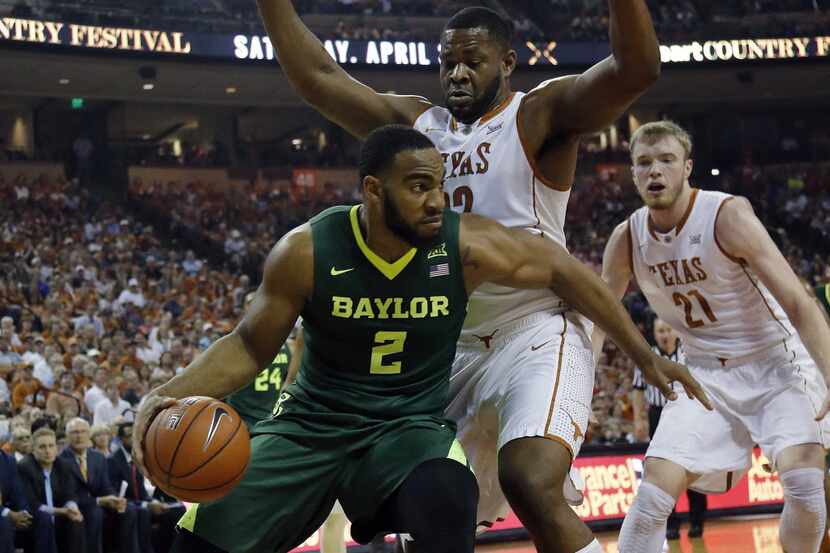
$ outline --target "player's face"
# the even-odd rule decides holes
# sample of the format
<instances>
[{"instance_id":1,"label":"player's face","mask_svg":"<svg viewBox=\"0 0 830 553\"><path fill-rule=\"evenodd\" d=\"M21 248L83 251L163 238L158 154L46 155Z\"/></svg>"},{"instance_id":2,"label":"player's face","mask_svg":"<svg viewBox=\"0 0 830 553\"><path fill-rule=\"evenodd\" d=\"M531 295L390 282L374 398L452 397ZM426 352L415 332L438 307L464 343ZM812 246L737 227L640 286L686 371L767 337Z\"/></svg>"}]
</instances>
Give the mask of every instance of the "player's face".
<instances>
[{"instance_id":1,"label":"player's face","mask_svg":"<svg viewBox=\"0 0 830 553\"><path fill-rule=\"evenodd\" d=\"M446 107L456 119L464 123L472 123L496 106L502 88L507 86L506 81L515 66L515 51L507 51L495 40L491 39L486 29L475 28L446 30L442 36L440 62L440 76Z\"/></svg>"},{"instance_id":2,"label":"player's face","mask_svg":"<svg viewBox=\"0 0 830 553\"><path fill-rule=\"evenodd\" d=\"M444 164L441 155L433 148L399 152L391 169L384 180L383 193L384 216L387 227L400 237L416 247L431 244L440 234L445 204L443 189Z\"/></svg>"},{"instance_id":3,"label":"player's face","mask_svg":"<svg viewBox=\"0 0 830 553\"><path fill-rule=\"evenodd\" d=\"M686 158L684 149L680 142L672 136L665 136L650 144L639 140L632 151L633 164L632 169L635 184L642 199L649 208L657 210L670 209L680 196L691 173L692 167L692 160Z\"/></svg>"},{"instance_id":4,"label":"player's face","mask_svg":"<svg viewBox=\"0 0 830 553\"><path fill-rule=\"evenodd\" d=\"M668 324L661 320L657 319L654 324L654 337L657 344L663 351L668 351L672 350L677 339L677 337L673 329Z\"/></svg>"}]
</instances>

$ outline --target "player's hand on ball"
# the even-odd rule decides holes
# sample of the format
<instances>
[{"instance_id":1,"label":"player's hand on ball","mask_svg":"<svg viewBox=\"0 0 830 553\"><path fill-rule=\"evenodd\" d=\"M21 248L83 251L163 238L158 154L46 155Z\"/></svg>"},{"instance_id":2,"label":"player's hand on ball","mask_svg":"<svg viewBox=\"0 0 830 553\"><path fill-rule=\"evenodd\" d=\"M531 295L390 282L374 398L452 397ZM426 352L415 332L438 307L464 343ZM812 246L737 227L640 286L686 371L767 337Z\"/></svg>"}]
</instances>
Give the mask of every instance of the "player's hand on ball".
<instances>
[{"instance_id":1,"label":"player's hand on ball","mask_svg":"<svg viewBox=\"0 0 830 553\"><path fill-rule=\"evenodd\" d=\"M656 386L666 398L673 401L677 399L677 394L672 390L671 383L677 381L682 385L689 399L697 399L709 410L714 409L705 392L697 381L692 376L687 367L671 361L654 353L651 363L641 369L646 381Z\"/></svg>"},{"instance_id":2,"label":"player's hand on ball","mask_svg":"<svg viewBox=\"0 0 830 553\"><path fill-rule=\"evenodd\" d=\"M133 429L133 459L140 470L146 477L152 479L143 462L144 444L145 436L148 428L154 418L158 413L167 408L176 404L176 399L155 394L150 394L142 401L136 414Z\"/></svg>"},{"instance_id":3,"label":"player's hand on ball","mask_svg":"<svg viewBox=\"0 0 830 553\"><path fill-rule=\"evenodd\" d=\"M818 421L822 420L830 411L830 391L825 399L817 416L816 416L815 420Z\"/></svg>"}]
</instances>

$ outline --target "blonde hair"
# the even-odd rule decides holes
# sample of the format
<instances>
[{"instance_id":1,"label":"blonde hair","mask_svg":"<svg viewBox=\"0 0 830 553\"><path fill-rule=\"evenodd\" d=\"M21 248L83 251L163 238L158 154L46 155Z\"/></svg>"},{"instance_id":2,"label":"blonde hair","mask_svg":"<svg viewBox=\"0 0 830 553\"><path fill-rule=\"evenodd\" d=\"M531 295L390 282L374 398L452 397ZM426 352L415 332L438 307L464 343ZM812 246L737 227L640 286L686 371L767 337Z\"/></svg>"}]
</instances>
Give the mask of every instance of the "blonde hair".
<instances>
[{"instance_id":1,"label":"blonde hair","mask_svg":"<svg viewBox=\"0 0 830 553\"><path fill-rule=\"evenodd\" d=\"M51 428L47 427L41 427L32 434L32 439L33 445L41 436L50 436L56 439L56 434Z\"/></svg>"},{"instance_id":2,"label":"blonde hair","mask_svg":"<svg viewBox=\"0 0 830 553\"><path fill-rule=\"evenodd\" d=\"M90 437L93 439L99 435L105 433L111 436L114 434L112 430L109 426L98 424L100 425L95 425L91 427L90 432Z\"/></svg>"},{"instance_id":3,"label":"blonde hair","mask_svg":"<svg viewBox=\"0 0 830 553\"><path fill-rule=\"evenodd\" d=\"M670 120L664 120L647 123L641 126L632 134L630 142L630 149L632 156L636 145L640 140L650 145L667 136L673 137L680 143L684 150L685 155L685 159L689 159L692 153L693 147L692 139L688 132L676 123Z\"/></svg>"}]
</instances>

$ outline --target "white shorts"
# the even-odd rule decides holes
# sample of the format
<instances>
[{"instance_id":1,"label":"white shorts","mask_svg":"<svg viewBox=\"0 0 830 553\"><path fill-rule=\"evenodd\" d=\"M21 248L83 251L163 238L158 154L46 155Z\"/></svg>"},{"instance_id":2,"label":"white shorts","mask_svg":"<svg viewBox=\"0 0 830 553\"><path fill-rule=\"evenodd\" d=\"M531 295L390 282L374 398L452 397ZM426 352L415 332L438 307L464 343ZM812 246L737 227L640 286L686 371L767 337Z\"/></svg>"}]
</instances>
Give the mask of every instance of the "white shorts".
<instances>
[{"instance_id":1,"label":"white shorts","mask_svg":"<svg viewBox=\"0 0 830 553\"><path fill-rule=\"evenodd\" d=\"M827 396L828 390L824 376L803 345L800 341L796 344L794 344L797 357L795 362L797 373L804 378L806 386L806 391L815 410L819 411ZM821 430L822 445L826 450L830 448L830 414L819 422Z\"/></svg>"},{"instance_id":2,"label":"white shorts","mask_svg":"<svg viewBox=\"0 0 830 553\"><path fill-rule=\"evenodd\" d=\"M708 411L696 400L689 400L677 385L679 399L667 404L662 413L660 423L645 456L666 459L676 463L692 473L702 475L690 488L707 493L722 493L731 488L751 466L751 455L754 445L758 444L768 459L774 462L782 451L792 446L821 442L821 427L815 420L818 408L807 392L807 381L802 373L802 368L813 361L798 341L792 339L787 343L781 343L755 354L725 361L723 365L716 360L686 356L690 372L700 383L713 403L714 411Z\"/></svg>"},{"instance_id":3,"label":"white shorts","mask_svg":"<svg viewBox=\"0 0 830 553\"><path fill-rule=\"evenodd\" d=\"M590 342L590 324L574 312L558 313L543 312L531 315L502 328L494 329L490 336L481 338L461 337L450 378L450 402L445 414L458 423L458 437L479 483L480 493L478 520L485 524L494 522L506 514L509 507L498 482L498 451L505 444L518 438L540 436L561 443L575 457L581 447L591 411L594 377L594 365Z\"/></svg>"}]
</instances>

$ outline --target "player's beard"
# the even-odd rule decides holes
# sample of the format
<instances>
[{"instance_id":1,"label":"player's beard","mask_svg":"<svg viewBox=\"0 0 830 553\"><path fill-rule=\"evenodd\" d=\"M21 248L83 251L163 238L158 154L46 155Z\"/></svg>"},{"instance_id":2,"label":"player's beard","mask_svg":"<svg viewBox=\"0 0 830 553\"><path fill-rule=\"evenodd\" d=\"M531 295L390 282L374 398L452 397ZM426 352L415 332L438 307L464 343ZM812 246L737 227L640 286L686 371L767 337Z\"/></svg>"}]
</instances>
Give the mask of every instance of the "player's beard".
<instances>
[{"instance_id":1,"label":"player's beard","mask_svg":"<svg viewBox=\"0 0 830 553\"><path fill-rule=\"evenodd\" d=\"M438 233L435 237L426 237L420 236L415 228L405 222L398 207L388 194L383 195L384 218L387 228L399 237L415 247L426 247L436 244L442 233Z\"/></svg>"},{"instance_id":2,"label":"player's beard","mask_svg":"<svg viewBox=\"0 0 830 553\"><path fill-rule=\"evenodd\" d=\"M450 107L448 95L445 94L445 104L451 113L455 118L463 123L471 123L485 115L494 103L499 93L501 86L499 77L492 79L492 80L485 89L481 97L462 110Z\"/></svg>"}]
</instances>

